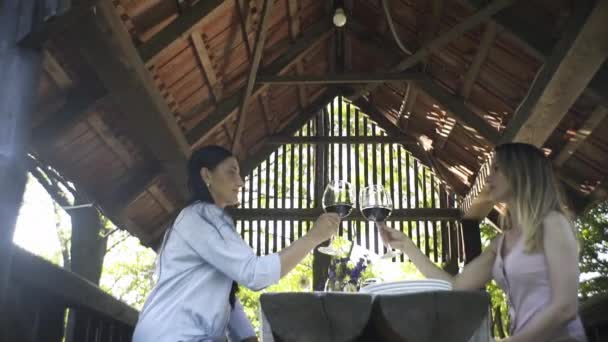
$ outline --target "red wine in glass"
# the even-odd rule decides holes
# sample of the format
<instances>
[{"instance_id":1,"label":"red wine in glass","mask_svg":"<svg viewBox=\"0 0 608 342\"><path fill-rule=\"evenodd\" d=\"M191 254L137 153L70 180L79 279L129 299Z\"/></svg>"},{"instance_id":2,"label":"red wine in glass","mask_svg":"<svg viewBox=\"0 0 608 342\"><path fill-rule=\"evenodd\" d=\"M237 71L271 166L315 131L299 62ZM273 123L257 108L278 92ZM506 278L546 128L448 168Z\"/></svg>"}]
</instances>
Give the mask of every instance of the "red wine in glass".
<instances>
[{"instance_id":1,"label":"red wine in glass","mask_svg":"<svg viewBox=\"0 0 608 342\"><path fill-rule=\"evenodd\" d=\"M353 208L354 207L350 204L337 204L333 205L329 205L325 208L325 212L332 213L337 213L340 217L342 219L346 218L351 212Z\"/></svg>"},{"instance_id":2,"label":"red wine in glass","mask_svg":"<svg viewBox=\"0 0 608 342\"><path fill-rule=\"evenodd\" d=\"M341 180L336 181L331 181L327 186L323 194L322 205L325 212L332 213L336 213L343 219L348 216L351 212L355 202L355 196L353 188L349 182ZM322 246L318 248L319 252L330 255L337 255L341 252L331 246L332 241L330 238L330 246Z\"/></svg>"},{"instance_id":3,"label":"red wine in glass","mask_svg":"<svg viewBox=\"0 0 608 342\"><path fill-rule=\"evenodd\" d=\"M388 193L382 185L371 185L361 190L359 202L360 201L361 210L362 214L367 220L375 222L384 222L391 213L393 206L392 201ZM401 254L401 251L393 251L389 251L380 258L385 259L389 259ZM377 223L375 229L379 229Z\"/></svg>"}]
</instances>

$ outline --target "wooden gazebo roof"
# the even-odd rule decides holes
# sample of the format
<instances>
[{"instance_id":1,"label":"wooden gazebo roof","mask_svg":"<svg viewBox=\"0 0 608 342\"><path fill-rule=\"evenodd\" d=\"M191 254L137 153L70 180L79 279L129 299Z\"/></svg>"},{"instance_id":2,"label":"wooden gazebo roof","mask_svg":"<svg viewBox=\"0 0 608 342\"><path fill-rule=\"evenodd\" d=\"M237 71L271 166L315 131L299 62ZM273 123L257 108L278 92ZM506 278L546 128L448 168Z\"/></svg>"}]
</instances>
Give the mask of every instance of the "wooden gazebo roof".
<instances>
[{"instance_id":1,"label":"wooden gazebo roof","mask_svg":"<svg viewBox=\"0 0 608 342\"><path fill-rule=\"evenodd\" d=\"M483 176L473 185L488 154L497 143L522 140L543 147L554 161L565 187L579 211L608 196L608 67L605 62L608 51L608 1L535 0L531 1L496 0L492 1L420 0L387 1L394 26L387 21L382 1L234 0L124 0L104 1L82 0L51 20L40 31L24 39L25 44L45 43L44 74L40 81L32 130L32 152L74 181L114 220L149 245L158 240L167 221L187 198L184 167L191 150L204 144L220 144L234 149L248 171L274 149L266 143L271 136L293 134L295 122L308 118L339 94L349 97L355 105L401 130L400 134L417 139L424 136L433 142L432 157L451 187L464 198L465 218L483 218L492 209L483 199ZM342 29L332 25L334 6L344 6L348 21ZM397 46L391 25L404 46Z\"/></svg>"}]
</instances>

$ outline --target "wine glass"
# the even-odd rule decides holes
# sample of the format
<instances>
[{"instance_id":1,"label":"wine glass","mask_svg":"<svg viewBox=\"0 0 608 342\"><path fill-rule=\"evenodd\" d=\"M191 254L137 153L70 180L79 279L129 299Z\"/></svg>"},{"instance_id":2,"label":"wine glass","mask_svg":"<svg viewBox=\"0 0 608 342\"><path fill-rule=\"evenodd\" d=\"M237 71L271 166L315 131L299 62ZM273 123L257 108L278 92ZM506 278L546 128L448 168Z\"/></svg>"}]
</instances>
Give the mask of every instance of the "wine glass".
<instances>
[{"instance_id":1,"label":"wine glass","mask_svg":"<svg viewBox=\"0 0 608 342\"><path fill-rule=\"evenodd\" d=\"M329 182L323 194L322 203L323 209L328 213L336 213L343 219L348 216L351 212L355 202L355 196L353 188L349 182L341 180L333 181ZM325 254L334 256L339 254L339 251L331 246L332 238L329 246L322 246L318 248L318 251Z\"/></svg>"},{"instance_id":2,"label":"wine glass","mask_svg":"<svg viewBox=\"0 0 608 342\"><path fill-rule=\"evenodd\" d=\"M360 203L362 215L368 220L378 223L383 222L389 217L393 207L392 201L388 193L382 185L372 185L362 189L360 195ZM390 250L381 257L381 259L390 259L403 253L397 250ZM378 230L378 224L374 225Z\"/></svg>"}]
</instances>

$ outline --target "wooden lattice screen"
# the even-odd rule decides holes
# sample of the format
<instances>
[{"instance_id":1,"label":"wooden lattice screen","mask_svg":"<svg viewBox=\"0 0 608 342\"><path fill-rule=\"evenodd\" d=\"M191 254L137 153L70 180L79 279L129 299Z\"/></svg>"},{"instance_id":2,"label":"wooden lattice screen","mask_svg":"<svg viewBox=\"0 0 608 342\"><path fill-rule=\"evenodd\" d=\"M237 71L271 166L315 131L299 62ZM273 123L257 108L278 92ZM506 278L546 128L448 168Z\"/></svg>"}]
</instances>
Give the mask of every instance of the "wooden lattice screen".
<instances>
[{"instance_id":1,"label":"wooden lattice screen","mask_svg":"<svg viewBox=\"0 0 608 342\"><path fill-rule=\"evenodd\" d=\"M435 261L444 262L451 258L463 259L462 229L460 223L460 211L456 208L457 198L431 170L406 150L408 144L398 137L391 137L370 118L353 105L338 97L308 122L292 137L275 136L269 139L269 143L279 144L277 148L245 178L245 186L241 194L241 209L233 211L238 230L244 239L261 255L276 252L304 234L310 227L314 219L322 212L320 198L325 186L330 179L344 179L354 185L358 195L361 188L369 184L383 184L391 193L395 209L388 220L388 224L410 235L422 250ZM342 223L340 234L352 241L353 235L357 244L376 253L382 253L382 244L374 225L364 220L357 209Z\"/></svg>"}]
</instances>

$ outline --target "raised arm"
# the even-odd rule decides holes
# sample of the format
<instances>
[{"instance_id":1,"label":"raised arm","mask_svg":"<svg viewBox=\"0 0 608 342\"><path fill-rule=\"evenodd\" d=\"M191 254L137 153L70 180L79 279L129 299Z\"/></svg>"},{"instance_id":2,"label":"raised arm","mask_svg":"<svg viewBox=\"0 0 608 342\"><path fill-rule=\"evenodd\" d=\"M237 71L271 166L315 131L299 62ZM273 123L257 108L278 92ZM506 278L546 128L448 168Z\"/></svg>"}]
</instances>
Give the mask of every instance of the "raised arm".
<instances>
[{"instance_id":1,"label":"raised arm","mask_svg":"<svg viewBox=\"0 0 608 342\"><path fill-rule=\"evenodd\" d=\"M383 223L378 223L383 241L392 247L402 250L407 255L417 268L425 277L444 280L452 282L454 289L472 290L481 288L492 279L492 268L496 255L498 238L494 239L490 245L476 258L464 267L463 271L455 276L449 274L436 265L425 255L419 250L412 240L403 233L387 226Z\"/></svg>"},{"instance_id":2,"label":"raised arm","mask_svg":"<svg viewBox=\"0 0 608 342\"><path fill-rule=\"evenodd\" d=\"M178 217L174 226L175 233L183 239L189 246L207 262L240 284L254 290L259 290L275 283L297 265L315 246L332 236L338 228L339 218L337 214L325 214L320 217L307 235L297 240L281 252L263 256L256 256L254 252L241 238L236 232L231 222L227 220L222 210L215 206L207 204L203 204L188 208Z\"/></svg>"}]
</instances>

